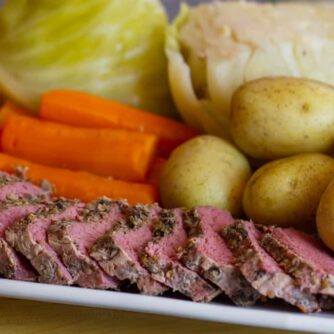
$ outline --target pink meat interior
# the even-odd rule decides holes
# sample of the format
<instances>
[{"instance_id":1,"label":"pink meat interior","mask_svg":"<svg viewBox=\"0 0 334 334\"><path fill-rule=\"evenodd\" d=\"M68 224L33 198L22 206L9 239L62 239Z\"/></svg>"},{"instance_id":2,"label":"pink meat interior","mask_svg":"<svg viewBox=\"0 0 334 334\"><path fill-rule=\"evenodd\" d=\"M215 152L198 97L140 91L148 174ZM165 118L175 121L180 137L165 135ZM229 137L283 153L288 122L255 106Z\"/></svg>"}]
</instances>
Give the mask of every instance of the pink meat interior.
<instances>
[{"instance_id":1,"label":"pink meat interior","mask_svg":"<svg viewBox=\"0 0 334 334\"><path fill-rule=\"evenodd\" d=\"M0 201L2 201L6 199L9 195L14 195L18 197L21 197L25 195L29 195L33 196L44 195L46 194L42 189L30 183L26 182L17 182L15 183L9 184L1 188L0 197Z\"/></svg>"},{"instance_id":2,"label":"pink meat interior","mask_svg":"<svg viewBox=\"0 0 334 334\"><path fill-rule=\"evenodd\" d=\"M155 256L172 258L177 259L177 252L180 248L185 246L188 240L186 232L183 226L182 213L182 209L174 209L173 212L176 218L176 222L173 229L171 233L166 236L162 238L157 242L150 242L146 248L147 253L151 256Z\"/></svg>"},{"instance_id":3,"label":"pink meat interior","mask_svg":"<svg viewBox=\"0 0 334 334\"><path fill-rule=\"evenodd\" d=\"M207 207L203 207L196 210L200 216L200 220L201 228L203 233L202 237L197 239L197 247L199 251L207 256L212 259L220 265L225 265L230 263L232 259L232 254L224 241L218 233L225 227L234 223L232 216L228 212L213 208Z\"/></svg>"},{"instance_id":4,"label":"pink meat interior","mask_svg":"<svg viewBox=\"0 0 334 334\"><path fill-rule=\"evenodd\" d=\"M124 250L133 260L138 260L138 256L143 250L146 245L152 238L152 231L151 227L154 220L157 219L160 208L153 208L151 211L148 219L142 223L140 227L126 230L127 231L121 230L113 234L113 240L116 245L120 246L120 248Z\"/></svg>"},{"instance_id":5,"label":"pink meat interior","mask_svg":"<svg viewBox=\"0 0 334 334\"><path fill-rule=\"evenodd\" d=\"M98 221L86 222L76 222L69 227L68 233L78 246L80 252L87 255L89 250L96 240L104 234L116 224L122 217L122 215L118 205L114 203L107 217Z\"/></svg>"},{"instance_id":6,"label":"pink meat interior","mask_svg":"<svg viewBox=\"0 0 334 334\"><path fill-rule=\"evenodd\" d=\"M0 212L0 237L3 237L5 233L5 230L9 227L16 221L31 213L35 212L37 210L43 206L41 205L25 205L23 206L16 206L4 209Z\"/></svg>"},{"instance_id":7,"label":"pink meat interior","mask_svg":"<svg viewBox=\"0 0 334 334\"><path fill-rule=\"evenodd\" d=\"M259 241L261 236L261 234L256 228L253 223L249 222L244 222L244 224L248 233L251 243L254 248L260 255L262 259L262 266L265 271L271 273L282 272L282 271L274 259L259 245Z\"/></svg>"},{"instance_id":8,"label":"pink meat interior","mask_svg":"<svg viewBox=\"0 0 334 334\"><path fill-rule=\"evenodd\" d=\"M28 229L32 239L38 244L42 244L44 246L45 250L54 261L62 268L64 276L69 280L71 280L71 276L65 267L62 263L59 257L55 251L50 247L47 241L47 231L52 221L55 221L66 218L67 219L74 219L78 214L78 210L81 206L74 205L69 207L61 213L53 214L52 216L45 218L40 218L34 223L29 225Z\"/></svg>"},{"instance_id":9,"label":"pink meat interior","mask_svg":"<svg viewBox=\"0 0 334 334\"><path fill-rule=\"evenodd\" d=\"M4 249L0 249L0 263L8 263L9 258L13 261L15 261L15 279L20 280L34 280L36 276L35 272L34 272L32 267L27 259L23 257L24 256L17 252L9 246L5 239L0 238L2 244L6 244L6 252Z\"/></svg>"},{"instance_id":10,"label":"pink meat interior","mask_svg":"<svg viewBox=\"0 0 334 334\"><path fill-rule=\"evenodd\" d=\"M207 231L219 232L225 227L234 223L234 220L230 213L216 208L208 207L202 207L197 209L198 214L199 213L201 221L201 226L204 233Z\"/></svg>"},{"instance_id":11,"label":"pink meat interior","mask_svg":"<svg viewBox=\"0 0 334 334\"><path fill-rule=\"evenodd\" d=\"M322 270L325 270L331 274L334 274L334 259L329 253L319 240L312 236L292 228L285 229L277 228L272 230L272 235L286 245L290 249L313 266Z\"/></svg>"},{"instance_id":12,"label":"pink meat interior","mask_svg":"<svg viewBox=\"0 0 334 334\"><path fill-rule=\"evenodd\" d=\"M46 242L47 240L47 231L52 221L57 221L65 218L68 219L73 219L77 216L78 212L78 207L74 205L73 206L71 205L63 211L59 213L53 214L46 218L41 218L37 219L35 223L29 225L28 229L32 237L37 243L42 242Z\"/></svg>"}]
</instances>

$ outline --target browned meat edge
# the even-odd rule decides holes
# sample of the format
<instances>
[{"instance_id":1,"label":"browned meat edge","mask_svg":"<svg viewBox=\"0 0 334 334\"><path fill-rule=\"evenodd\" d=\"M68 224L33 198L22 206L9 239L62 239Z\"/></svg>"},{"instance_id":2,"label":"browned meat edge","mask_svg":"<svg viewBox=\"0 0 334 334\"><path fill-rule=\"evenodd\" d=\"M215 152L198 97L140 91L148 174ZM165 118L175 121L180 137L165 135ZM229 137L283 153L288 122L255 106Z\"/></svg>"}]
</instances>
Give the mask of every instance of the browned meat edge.
<instances>
[{"instance_id":1,"label":"browned meat edge","mask_svg":"<svg viewBox=\"0 0 334 334\"><path fill-rule=\"evenodd\" d=\"M252 285L257 290L266 297L273 298L280 298L297 307L302 311L306 313L313 312L317 312L320 310L318 302L316 300L315 296L301 290L293 279L282 271L272 273L266 270L263 256L254 247L251 240L249 238L247 229L245 227L244 222L239 221L234 224L225 228L222 232L223 237L237 258L237 263L242 273L245 277Z\"/></svg>"},{"instance_id":2,"label":"browned meat edge","mask_svg":"<svg viewBox=\"0 0 334 334\"><path fill-rule=\"evenodd\" d=\"M274 238L269 234L264 234L262 238L261 243L262 247L274 258L282 269L286 272L293 276L300 284L306 281L307 283L307 288L313 292L315 291L324 294L329 294L334 296L334 277L329 274L325 274L319 279L319 275L315 275L315 271L313 267L306 262L287 247L280 242Z\"/></svg>"},{"instance_id":3,"label":"browned meat edge","mask_svg":"<svg viewBox=\"0 0 334 334\"><path fill-rule=\"evenodd\" d=\"M199 221L200 217L198 215L196 210L190 210L184 214L184 223L189 239L188 243L185 249L183 250L181 260L188 268L197 272L205 278L215 284L224 291L224 292L236 305L243 306L248 306L252 305L260 298L260 294L253 288L243 276L238 268L231 263L224 266L219 266L214 260L203 254L197 249L196 240L202 236L203 232Z\"/></svg>"}]
</instances>

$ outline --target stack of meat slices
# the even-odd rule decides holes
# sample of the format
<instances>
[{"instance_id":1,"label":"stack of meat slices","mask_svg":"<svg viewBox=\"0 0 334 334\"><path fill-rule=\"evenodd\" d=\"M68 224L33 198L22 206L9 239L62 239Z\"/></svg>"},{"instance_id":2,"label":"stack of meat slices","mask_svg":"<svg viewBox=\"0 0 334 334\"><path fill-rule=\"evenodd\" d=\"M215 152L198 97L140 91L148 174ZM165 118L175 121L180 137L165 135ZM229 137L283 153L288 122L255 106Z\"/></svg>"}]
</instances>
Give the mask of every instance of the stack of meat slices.
<instances>
[{"instance_id":1,"label":"stack of meat slices","mask_svg":"<svg viewBox=\"0 0 334 334\"><path fill-rule=\"evenodd\" d=\"M334 309L334 257L317 238L296 230L271 227L259 227L248 221L235 221L228 212L208 207L199 207L188 211L180 209L164 209L156 205L139 205L131 206L125 201L116 201L106 198L99 198L87 204L61 198L52 198L42 189L14 176L0 172L0 275L6 278L66 285L75 285L87 288L121 290L124 285L134 284L142 294L159 295L170 289L179 292L196 302L209 302L222 292L238 305L249 305L272 298L278 298L304 312L316 312L322 309Z\"/></svg>"}]
</instances>

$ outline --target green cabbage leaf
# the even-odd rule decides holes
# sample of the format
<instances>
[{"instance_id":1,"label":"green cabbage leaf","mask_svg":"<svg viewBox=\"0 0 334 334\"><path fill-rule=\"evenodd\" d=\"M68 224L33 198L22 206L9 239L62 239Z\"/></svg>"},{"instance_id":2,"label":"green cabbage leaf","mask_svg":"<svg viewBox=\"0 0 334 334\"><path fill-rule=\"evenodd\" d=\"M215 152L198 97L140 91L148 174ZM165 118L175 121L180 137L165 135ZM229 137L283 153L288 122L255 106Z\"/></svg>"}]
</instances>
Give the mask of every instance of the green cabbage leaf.
<instances>
[{"instance_id":1,"label":"green cabbage leaf","mask_svg":"<svg viewBox=\"0 0 334 334\"><path fill-rule=\"evenodd\" d=\"M8 0L0 11L0 90L8 97L32 110L38 110L40 97L43 92L54 89L73 89L120 101L159 114L173 116L175 111L169 91L167 76L167 64L164 53L164 36L168 21L164 9L159 0L70 0Z\"/></svg>"}]
</instances>

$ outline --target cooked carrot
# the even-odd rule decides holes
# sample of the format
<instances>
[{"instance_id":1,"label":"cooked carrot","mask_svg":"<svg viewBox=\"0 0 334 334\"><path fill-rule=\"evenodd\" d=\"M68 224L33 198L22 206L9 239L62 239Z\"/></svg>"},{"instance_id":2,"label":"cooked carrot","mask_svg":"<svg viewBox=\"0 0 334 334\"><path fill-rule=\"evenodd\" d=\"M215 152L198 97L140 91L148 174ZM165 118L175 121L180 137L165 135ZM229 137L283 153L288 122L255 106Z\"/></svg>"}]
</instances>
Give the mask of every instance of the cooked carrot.
<instances>
[{"instance_id":1,"label":"cooked carrot","mask_svg":"<svg viewBox=\"0 0 334 334\"><path fill-rule=\"evenodd\" d=\"M86 171L105 176L112 176L118 179L137 182L145 181L146 175L150 165L155 155L157 139L154 135L122 130L106 129L95 129L79 128L56 123L48 122L19 115L11 115L5 123L2 136L2 148L5 153L35 162L55 167Z\"/></svg>"},{"instance_id":2,"label":"cooked carrot","mask_svg":"<svg viewBox=\"0 0 334 334\"><path fill-rule=\"evenodd\" d=\"M40 114L41 118L48 120L77 126L97 128L117 128L138 131L155 134L159 139L159 153L163 156L167 156L175 148L182 143L197 135L198 131L187 126L179 122L163 117L151 114L120 103L115 101L108 100L85 93L75 91L59 90L55 90L46 93L42 96Z\"/></svg>"},{"instance_id":3,"label":"cooked carrot","mask_svg":"<svg viewBox=\"0 0 334 334\"><path fill-rule=\"evenodd\" d=\"M167 160L162 158L156 158L153 162L151 167L148 173L148 177L147 182L156 186L160 185L159 184L159 181L164 167L167 162Z\"/></svg>"},{"instance_id":4,"label":"cooked carrot","mask_svg":"<svg viewBox=\"0 0 334 334\"><path fill-rule=\"evenodd\" d=\"M33 114L29 111L19 106L8 100L9 101L5 101L3 105L1 105L0 110L0 137L2 134L2 130L5 123L7 119L10 115L17 114L25 115L33 117ZM1 142L0 145L0 150L2 150L1 146Z\"/></svg>"},{"instance_id":5,"label":"cooked carrot","mask_svg":"<svg viewBox=\"0 0 334 334\"><path fill-rule=\"evenodd\" d=\"M17 114L29 116L33 116L33 114L27 110L17 105L10 101L7 101L1 106L0 111L0 128L2 128L3 127L6 120L10 115Z\"/></svg>"},{"instance_id":6,"label":"cooked carrot","mask_svg":"<svg viewBox=\"0 0 334 334\"><path fill-rule=\"evenodd\" d=\"M76 198L88 202L100 196L106 196L115 199L127 199L130 204L142 203L145 204L156 202L158 198L156 187L148 184L132 183L99 176L86 172L73 171L65 169L55 168L33 163L22 159L16 158L6 154L0 153L0 170L11 173L15 172L17 167L27 167L25 174L26 178L35 184L39 185L46 180L51 184L54 191L54 195L59 196L63 196L67 198Z\"/></svg>"}]
</instances>

